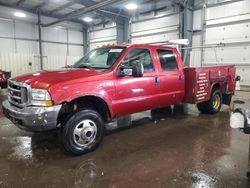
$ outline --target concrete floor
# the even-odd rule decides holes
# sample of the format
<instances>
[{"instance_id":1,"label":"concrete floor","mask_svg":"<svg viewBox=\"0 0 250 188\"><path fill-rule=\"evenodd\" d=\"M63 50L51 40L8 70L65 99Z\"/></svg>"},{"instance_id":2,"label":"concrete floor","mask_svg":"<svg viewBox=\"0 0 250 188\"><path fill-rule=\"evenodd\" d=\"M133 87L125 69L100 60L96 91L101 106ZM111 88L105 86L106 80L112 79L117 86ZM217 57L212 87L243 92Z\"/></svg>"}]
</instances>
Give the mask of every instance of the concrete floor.
<instances>
[{"instance_id":1,"label":"concrete floor","mask_svg":"<svg viewBox=\"0 0 250 188\"><path fill-rule=\"evenodd\" d=\"M154 123L147 112L135 115L132 125L124 129L109 132L97 150L84 156L74 157L64 154L60 147L56 132L37 134L22 131L17 128L0 113L0 187L104 187L134 187L138 188L143 187L147 188L158 187L190 187L194 188L207 187L250 187L246 175L248 160L249 136L244 134L237 130L232 130L229 126L229 111L227 106L223 106L223 110L218 114L212 116L208 115L199 114L194 105L188 105L188 115L177 113L169 117L164 118ZM234 99L242 99L247 103L244 105L250 107L250 92L237 92ZM0 102L6 97L6 91L1 90Z\"/></svg>"}]
</instances>

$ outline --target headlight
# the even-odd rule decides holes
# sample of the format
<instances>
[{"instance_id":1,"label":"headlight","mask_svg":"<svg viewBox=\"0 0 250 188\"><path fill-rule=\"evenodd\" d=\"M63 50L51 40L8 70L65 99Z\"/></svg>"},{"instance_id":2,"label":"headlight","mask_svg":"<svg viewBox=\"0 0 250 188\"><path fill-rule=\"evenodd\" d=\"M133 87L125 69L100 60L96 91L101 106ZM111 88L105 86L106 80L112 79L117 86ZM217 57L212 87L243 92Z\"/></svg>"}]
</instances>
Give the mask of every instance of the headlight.
<instances>
[{"instance_id":1,"label":"headlight","mask_svg":"<svg viewBox=\"0 0 250 188\"><path fill-rule=\"evenodd\" d=\"M52 106L53 104L53 103L49 94L47 90L39 89L31 89L31 105L40 106Z\"/></svg>"}]
</instances>

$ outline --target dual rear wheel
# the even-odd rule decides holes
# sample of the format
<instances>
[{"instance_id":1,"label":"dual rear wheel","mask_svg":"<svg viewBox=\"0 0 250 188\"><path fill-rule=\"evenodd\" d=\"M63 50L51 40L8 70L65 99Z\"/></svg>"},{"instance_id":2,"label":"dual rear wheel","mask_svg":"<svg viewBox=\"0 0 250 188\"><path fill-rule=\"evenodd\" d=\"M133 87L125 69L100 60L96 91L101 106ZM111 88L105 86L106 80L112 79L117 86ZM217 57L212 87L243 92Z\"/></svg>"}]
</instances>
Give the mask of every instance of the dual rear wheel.
<instances>
[{"instance_id":1,"label":"dual rear wheel","mask_svg":"<svg viewBox=\"0 0 250 188\"><path fill-rule=\"evenodd\" d=\"M207 101L202 102L197 104L197 106L198 110L202 113L210 114L214 114L219 112L221 108L222 104L222 97L219 89L214 89L212 92L210 99Z\"/></svg>"}]
</instances>

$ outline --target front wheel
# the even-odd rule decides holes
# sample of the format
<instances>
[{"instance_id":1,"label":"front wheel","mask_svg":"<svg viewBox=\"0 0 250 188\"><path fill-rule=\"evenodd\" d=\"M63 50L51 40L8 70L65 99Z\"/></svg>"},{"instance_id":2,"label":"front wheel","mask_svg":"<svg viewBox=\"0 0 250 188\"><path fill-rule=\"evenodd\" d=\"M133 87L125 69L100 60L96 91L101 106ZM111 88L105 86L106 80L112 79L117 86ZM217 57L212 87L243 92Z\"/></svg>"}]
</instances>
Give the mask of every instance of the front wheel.
<instances>
[{"instance_id":1,"label":"front wheel","mask_svg":"<svg viewBox=\"0 0 250 188\"><path fill-rule=\"evenodd\" d=\"M222 99L221 95L220 90L216 89L214 90L213 90L209 101L201 102L203 103L198 103L197 106L198 110L202 113L210 114L214 114L219 112L221 108L222 103Z\"/></svg>"},{"instance_id":2,"label":"front wheel","mask_svg":"<svg viewBox=\"0 0 250 188\"><path fill-rule=\"evenodd\" d=\"M81 155L89 152L94 150L99 144L101 141L103 137L104 127L103 129L104 123L102 118L96 111L92 110L81 110L72 115L66 122L62 124L61 131L61 140L63 147L67 153L73 154L76 155Z\"/></svg>"}]
</instances>

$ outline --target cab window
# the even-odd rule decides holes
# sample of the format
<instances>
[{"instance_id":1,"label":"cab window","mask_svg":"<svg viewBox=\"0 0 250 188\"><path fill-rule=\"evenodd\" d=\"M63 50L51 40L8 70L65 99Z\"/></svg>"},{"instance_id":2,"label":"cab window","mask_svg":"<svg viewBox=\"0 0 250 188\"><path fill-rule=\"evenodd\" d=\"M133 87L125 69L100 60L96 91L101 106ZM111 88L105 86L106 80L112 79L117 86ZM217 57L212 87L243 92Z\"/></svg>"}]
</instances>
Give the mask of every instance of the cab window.
<instances>
[{"instance_id":1,"label":"cab window","mask_svg":"<svg viewBox=\"0 0 250 188\"><path fill-rule=\"evenodd\" d=\"M115 47L108 47L98 48L93 50L87 54L82 58L76 62L73 66L75 68L84 68L101 69L108 69L112 67L123 53L125 49L125 47L113 46Z\"/></svg>"},{"instance_id":2,"label":"cab window","mask_svg":"<svg viewBox=\"0 0 250 188\"><path fill-rule=\"evenodd\" d=\"M127 55L122 62L122 65L126 67L133 67L131 66L137 63L142 63L144 68L144 71L145 73L154 72L154 67L151 55L149 50L148 49L138 48L134 48L136 49L132 49Z\"/></svg>"},{"instance_id":3,"label":"cab window","mask_svg":"<svg viewBox=\"0 0 250 188\"><path fill-rule=\"evenodd\" d=\"M165 71L171 71L178 70L177 62L176 59L175 55L172 50L158 49L157 51L159 58L162 70Z\"/></svg>"}]
</instances>

